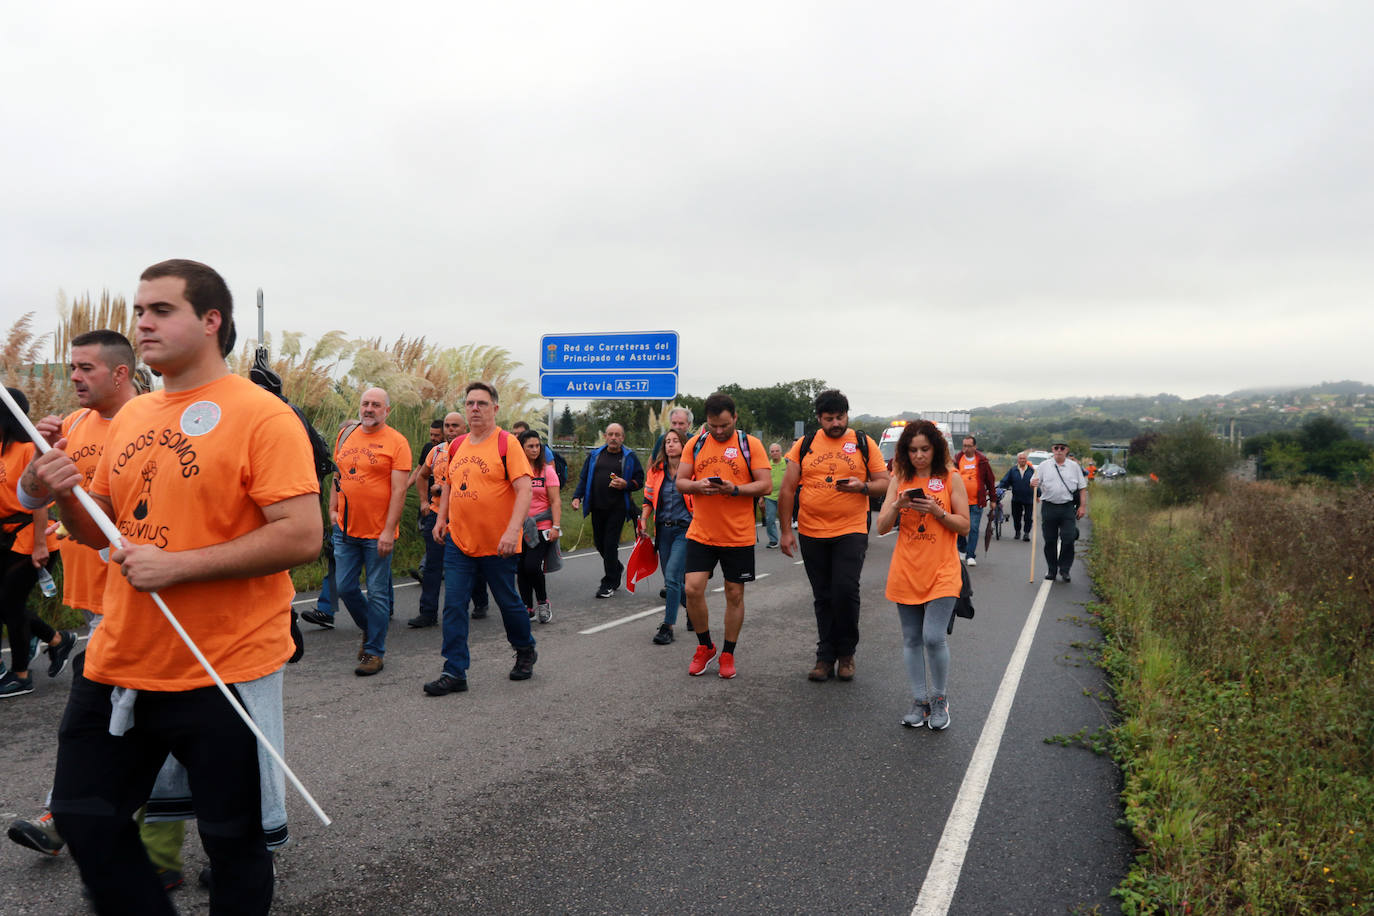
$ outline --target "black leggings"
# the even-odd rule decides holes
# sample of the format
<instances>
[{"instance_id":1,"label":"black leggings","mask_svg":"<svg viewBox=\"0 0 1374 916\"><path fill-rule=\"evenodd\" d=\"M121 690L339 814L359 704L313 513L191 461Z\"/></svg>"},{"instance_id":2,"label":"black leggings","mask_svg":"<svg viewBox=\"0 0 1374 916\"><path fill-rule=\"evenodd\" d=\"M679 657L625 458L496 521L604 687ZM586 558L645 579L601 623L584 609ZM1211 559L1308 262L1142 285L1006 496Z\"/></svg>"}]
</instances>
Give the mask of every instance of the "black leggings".
<instances>
[{"instance_id":1,"label":"black leggings","mask_svg":"<svg viewBox=\"0 0 1374 916\"><path fill-rule=\"evenodd\" d=\"M6 551L3 570L3 582L0 586L0 622L6 627L11 651L11 669L16 672L27 671L30 662L29 647L30 635L37 635L43 642L50 642L55 634L51 627L40 619L29 614L26 609L28 597L37 579L37 568L33 566L30 555Z\"/></svg>"},{"instance_id":2,"label":"black leggings","mask_svg":"<svg viewBox=\"0 0 1374 916\"><path fill-rule=\"evenodd\" d=\"M541 539L533 549L524 545L520 557L517 575L517 583L520 596L527 608L535 608L535 601L542 603L547 601L546 578L542 569L549 546L549 542Z\"/></svg>"}]
</instances>

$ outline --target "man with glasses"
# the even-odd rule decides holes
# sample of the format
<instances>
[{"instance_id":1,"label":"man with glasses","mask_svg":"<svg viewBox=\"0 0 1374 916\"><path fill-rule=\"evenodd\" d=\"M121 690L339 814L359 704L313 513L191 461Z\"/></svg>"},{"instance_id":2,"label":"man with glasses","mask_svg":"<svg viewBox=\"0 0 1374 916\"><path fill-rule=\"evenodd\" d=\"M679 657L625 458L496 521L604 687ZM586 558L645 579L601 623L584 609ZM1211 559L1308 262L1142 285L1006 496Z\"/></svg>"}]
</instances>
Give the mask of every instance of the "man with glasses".
<instances>
[{"instance_id":1,"label":"man with glasses","mask_svg":"<svg viewBox=\"0 0 1374 916\"><path fill-rule=\"evenodd\" d=\"M1047 569L1046 580L1052 580L1058 575L1066 583L1071 582L1070 571L1075 553L1074 544L1077 538L1077 520L1084 517L1088 509L1087 479L1078 463L1068 458L1067 444L1061 441L1053 443L1052 458L1040 464L1031 480L1031 487L1039 487L1042 504L1042 532Z\"/></svg>"},{"instance_id":2,"label":"man with glasses","mask_svg":"<svg viewBox=\"0 0 1374 916\"><path fill-rule=\"evenodd\" d=\"M525 520L532 497L532 469L516 438L497 426L498 396L494 387L482 381L467 385L464 406L470 432L451 447L433 536L444 542L445 599L442 622L444 666L440 677L422 686L430 697L466 691L469 662L467 602L477 573L482 572L501 612L508 640L515 651L515 664L508 676L512 680L530 679L537 656L526 607L518 594L515 582Z\"/></svg>"}]
</instances>

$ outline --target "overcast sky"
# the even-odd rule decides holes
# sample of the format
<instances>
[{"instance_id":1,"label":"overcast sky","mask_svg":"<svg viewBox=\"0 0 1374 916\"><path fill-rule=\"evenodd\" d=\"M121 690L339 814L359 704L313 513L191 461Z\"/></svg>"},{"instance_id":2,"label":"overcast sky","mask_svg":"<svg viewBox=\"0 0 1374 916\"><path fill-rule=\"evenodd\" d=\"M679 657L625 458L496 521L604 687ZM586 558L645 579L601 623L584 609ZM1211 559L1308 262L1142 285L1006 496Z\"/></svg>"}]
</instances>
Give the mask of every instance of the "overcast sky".
<instances>
[{"instance_id":1,"label":"overcast sky","mask_svg":"<svg viewBox=\"0 0 1374 916\"><path fill-rule=\"evenodd\" d=\"M1353 378L1369 382L1374 322L1374 53L1374 5L1366 3L711 3L291 3L48 2L0 6L0 296L6 326L29 309L48 330L58 291L133 294L140 269L167 256L202 259L223 273L238 297L240 338L254 336L253 290L266 289L269 329L498 344L526 363L533 386L541 333L675 330L681 333L681 391L699 396L728 381L752 387L817 376L845 389L856 414L973 407L1025 397L1172 392L1188 398L1246 387Z\"/></svg>"}]
</instances>

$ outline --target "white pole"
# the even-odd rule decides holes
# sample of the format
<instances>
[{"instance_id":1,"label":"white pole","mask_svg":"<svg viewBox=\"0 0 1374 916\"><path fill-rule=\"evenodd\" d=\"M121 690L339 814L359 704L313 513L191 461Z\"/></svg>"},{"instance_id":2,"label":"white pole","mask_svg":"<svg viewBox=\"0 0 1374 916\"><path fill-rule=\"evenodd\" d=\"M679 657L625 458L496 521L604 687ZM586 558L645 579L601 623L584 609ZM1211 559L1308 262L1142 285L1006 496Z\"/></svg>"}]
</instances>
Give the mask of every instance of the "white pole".
<instances>
[{"instance_id":1,"label":"white pole","mask_svg":"<svg viewBox=\"0 0 1374 916\"><path fill-rule=\"evenodd\" d=\"M283 770L286 776L326 827L332 822L294 773L284 759L253 721L155 590L149 593L155 604L196 659L211 677L225 698L266 751ZM122 539L116 527L89 495L78 485L72 490L79 502L109 541L112 548L122 547ZM45 454L51 447L31 423L4 386L0 386L0 397L34 442L40 454Z\"/></svg>"}]
</instances>

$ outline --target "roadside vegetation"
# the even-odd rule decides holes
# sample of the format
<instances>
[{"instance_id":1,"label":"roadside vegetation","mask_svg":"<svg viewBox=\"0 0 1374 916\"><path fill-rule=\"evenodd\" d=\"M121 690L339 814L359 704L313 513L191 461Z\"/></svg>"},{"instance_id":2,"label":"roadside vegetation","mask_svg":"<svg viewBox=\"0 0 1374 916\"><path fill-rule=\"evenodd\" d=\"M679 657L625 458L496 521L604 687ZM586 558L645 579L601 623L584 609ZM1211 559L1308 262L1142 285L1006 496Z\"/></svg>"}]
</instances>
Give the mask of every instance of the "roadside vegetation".
<instances>
[{"instance_id":1,"label":"roadside vegetation","mask_svg":"<svg viewBox=\"0 0 1374 916\"><path fill-rule=\"evenodd\" d=\"M1121 717L1109 740L1123 774L1125 822L1138 842L1138 859L1115 893L1128 913L1374 913L1374 529L1374 487L1291 486L1268 482L1245 484L1218 476L1204 491L1170 485L1160 462L1159 481L1097 487L1091 503L1094 527L1091 557L1103 642L1101 662L1113 683ZM1182 440L1164 437L1155 453L1188 463ZM1211 464L1217 456L1193 454L1193 460Z\"/></svg>"}]
</instances>

